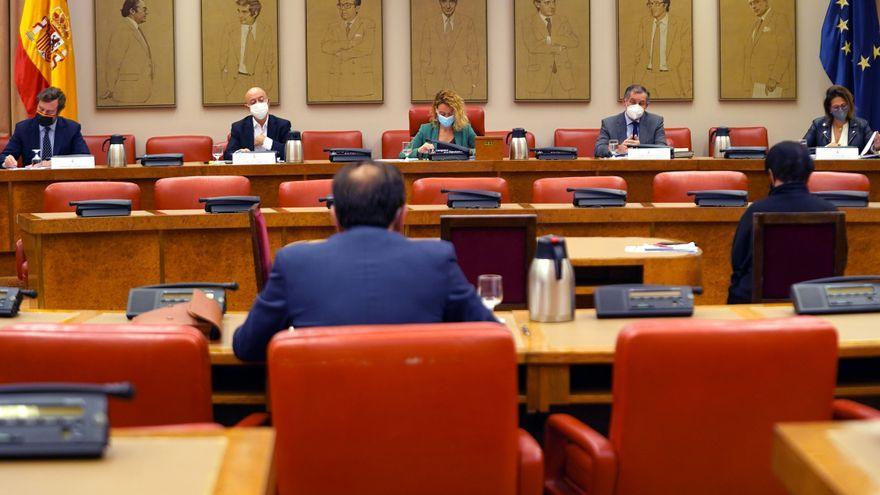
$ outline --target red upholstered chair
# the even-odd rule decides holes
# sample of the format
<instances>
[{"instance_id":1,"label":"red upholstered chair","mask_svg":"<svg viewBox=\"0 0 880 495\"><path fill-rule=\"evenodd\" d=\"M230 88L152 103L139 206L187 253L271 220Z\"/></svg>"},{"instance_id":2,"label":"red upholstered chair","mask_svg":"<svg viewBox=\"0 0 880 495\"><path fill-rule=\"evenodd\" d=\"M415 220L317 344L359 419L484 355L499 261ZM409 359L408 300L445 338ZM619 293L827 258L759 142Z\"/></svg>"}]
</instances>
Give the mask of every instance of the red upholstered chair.
<instances>
[{"instance_id":1,"label":"red upholstered chair","mask_svg":"<svg viewBox=\"0 0 880 495\"><path fill-rule=\"evenodd\" d=\"M863 174L855 173L818 171L812 173L808 179L807 186L810 192L819 192L845 190L870 192L870 182L867 176Z\"/></svg>"},{"instance_id":2,"label":"red upholstered chair","mask_svg":"<svg viewBox=\"0 0 880 495\"><path fill-rule=\"evenodd\" d=\"M318 200L332 194L332 179L320 179L316 180L296 181L284 182L279 185L279 207L307 207L326 206Z\"/></svg>"},{"instance_id":3,"label":"red upholstered chair","mask_svg":"<svg viewBox=\"0 0 880 495\"><path fill-rule=\"evenodd\" d=\"M766 127L729 127L730 133L731 146L758 146L769 147L768 133ZM709 131L709 156L714 156L714 142L713 133L718 128L712 127Z\"/></svg>"},{"instance_id":4,"label":"red upholstered chair","mask_svg":"<svg viewBox=\"0 0 880 495\"><path fill-rule=\"evenodd\" d=\"M277 334L268 348L269 397L276 437L275 462L279 494L370 495L439 494L541 494L541 451L532 437L517 428L516 355L510 333L498 324L482 322L449 324L364 326L301 329Z\"/></svg>"},{"instance_id":5,"label":"red upholstered chair","mask_svg":"<svg viewBox=\"0 0 880 495\"><path fill-rule=\"evenodd\" d=\"M10 137L7 133L7 135L0 136L0 151L3 151L6 147L10 138ZM19 168L20 166L21 168L22 164L21 158L19 158L18 162Z\"/></svg>"},{"instance_id":6,"label":"red upholstered chair","mask_svg":"<svg viewBox=\"0 0 880 495\"><path fill-rule=\"evenodd\" d=\"M134 400L110 399L110 422L113 427L145 426L212 422L211 371L207 340L199 331L187 326L122 324L116 325L17 324L1 329L0 338L0 383L33 382L68 382L101 383L127 381L135 386Z\"/></svg>"},{"instance_id":7,"label":"red upholstered chair","mask_svg":"<svg viewBox=\"0 0 880 495\"><path fill-rule=\"evenodd\" d=\"M272 263L271 254L271 249L266 221L263 215L259 205L254 205L249 210L249 219L255 271L257 291L261 292L268 278Z\"/></svg>"},{"instance_id":8,"label":"red upholstered chair","mask_svg":"<svg viewBox=\"0 0 880 495\"><path fill-rule=\"evenodd\" d=\"M430 113L432 109L431 105L421 105L411 107L409 111L409 131L411 136L415 136L421 125L429 122ZM485 113L483 107L468 105L465 110L468 119L476 135L481 136L485 135Z\"/></svg>"},{"instance_id":9,"label":"red upholstered chair","mask_svg":"<svg viewBox=\"0 0 880 495\"><path fill-rule=\"evenodd\" d=\"M589 157L591 158L595 156L595 146L601 129L556 129L554 136L554 146L561 147L576 147L578 151L578 157Z\"/></svg>"},{"instance_id":10,"label":"red upholstered chair","mask_svg":"<svg viewBox=\"0 0 880 495\"><path fill-rule=\"evenodd\" d=\"M250 195L250 182L246 177L238 176L194 176L190 177L180 177L164 178L156 181L154 188L155 206L157 210L204 209L204 203L199 203L199 198L223 196L241 196Z\"/></svg>"},{"instance_id":11,"label":"red upholstered chair","mask_svg":"<svg viewBox=\"0 0 880 495\"><path fill-rule=\"evenodd\" d=\"M588 177L565 177L537 179L533 184L532 203L571 203L573 200L573 193L566 190L569 188L602 188L617 189L627 191L627 186L626 182L623 178L616 176L592 176Z\"/></svg>"},{"instance_id":12,"label":"red upholstered chair","mask_svg":"<svg viewBox=\"0 0 880 495\"><path fill-rule=\"evenodd\" d=\"M674 148L686 148L692 151L692 145L691 132L689 128L665 128L665 132L668 144Z\"/></svg>"},{"instance_id":13,"label":"red upholstered chair","mask_svg":"<svg viewBox=\"0 0 880 495\"><path fill-rule=\"evenodd\" d=\"M408 130L388 130L383 132L382 137L382 159L397 159L402 151L402 143L411 140L412 136L410 136Z\"/></svg>"},{"instance_id":14,"label":"red upholstered chair","mask_svg":"<svg viewBox=\"0 0 880 495\"><path fill-rule=\"evenodd\" d=\"M363 148L363 141L361 131L352 130L354 131L306 131L302 132L302 141L305 160L324 160L328 159L328 153L323 150L327 148Z\"/></svg>"},{"instance_id":15,"label":"red upholstered chair","mask_svg":"<svg viewBox=\"0 0 880 495\"><path fill-rule=\"evenodd\" d=\"M95 158L96 165L106 165L106 149L102 143L110 138L109 134L105 135L84 135L83 137L90 152ZM122 134L125 138L124 147L127 163L136 163L136 149L135 136L131 134Z\"/></svg>"},{"instance_id":16,"label":"red upholstered chair","mask_svg":"<svg viewBox=\"0 0 880 495\"><path fill-rule=\"evenodd\" d=\"M526 138L527 144L530 150L536 147L536 138L534 134L527 130L526 134ZM484 136L499 136L505 138L511 132L508 130L506 131L486 131ZM509 144L505 139L505 157L509 157ZM529 155L534 157L534 153L530 151Z\"/></svg>"},{"instance_id":17,"label":"red upholstered chair","mask_svg":"<svg viewBox=\"0 0 880 495\"><path fill-rule=\"evenodd\" d=\"M191 135L189 136L168 136L152 137L147 140L146 145L146 154L174 153L183 153L185 162L206 162L213 159L212 154L213 139L208 136Z\"/></svg>"},{"instance_id":18,"label":"red upholstered chair","mask_svg":"<svg viewBox=\"0 0 880 495\"><path fill-rule=\"evenodd\" d=\"M848 401L834 400L837 360L837 334L830 323L815 318L804 317L772 320L715 321L690 319L648 320L627 325L618 336L613 373L613 397L609 439L568 415L551 415L547 423L544 444L546 454L545 493L602 495L619 494L702 494L725 495L786 493L771 471L771 454L774 423L864 418L878 414L870 408Z\"/></svg>"},{"instance_id":19,"label":"red upholstered chair","mask_svg":"<svg viewBox=\"0 0 880 495\"><path fill-rule=\"evenodd\" d=\"M414 181L412 188L412 198L409 204L420 205L441 205L447 203L447 195L439 191L445 189L472 189L498 192L502 194L501 203L509 202L508 186L505 179L493 177L455 178L439 177L437 178L424 178Z\"/></svg>"},{"instance_id":20,"label":"red upholstered chair","mask_svg":"<svg viewBox=\"0 0 880 495\"><path fill-rule=\"evenodd\" d=\"M653 188L652 199L653 203L693 202L693 197L686 195L688 191L721 189L734 190L748 190L748 181L746 175L741 172L729 171L683 171L679 172L663 172L656 175L653 180Z\"/></svg>"}]
</instances>

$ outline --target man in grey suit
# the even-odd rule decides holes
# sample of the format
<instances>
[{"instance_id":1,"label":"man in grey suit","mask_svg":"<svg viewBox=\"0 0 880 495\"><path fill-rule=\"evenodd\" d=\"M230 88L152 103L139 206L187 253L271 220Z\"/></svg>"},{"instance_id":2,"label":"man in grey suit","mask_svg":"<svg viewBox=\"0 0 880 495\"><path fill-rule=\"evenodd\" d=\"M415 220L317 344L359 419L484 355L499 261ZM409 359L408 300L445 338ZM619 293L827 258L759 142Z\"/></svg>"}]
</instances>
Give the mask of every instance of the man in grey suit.
<instances>
[{"instance_id":1,"label":"man in grey suit","mask_svg":"<svg viewBox=\"0 0 880 495\"><path fill-rule=\"evenodd\" d=\"M599 136L596 142L594 154L598 159L613 156L609 146L609 141L613 139L619 143L615 150L617 154L626 153L629 146L641 144L648 144L667 145L664 127L664 118L658 115L651 114L646 111L650 101L650 93L644 86L633 84L626 89L623 100L624 112L614 116L603 119Z\"/></svg>"}]
</instances>

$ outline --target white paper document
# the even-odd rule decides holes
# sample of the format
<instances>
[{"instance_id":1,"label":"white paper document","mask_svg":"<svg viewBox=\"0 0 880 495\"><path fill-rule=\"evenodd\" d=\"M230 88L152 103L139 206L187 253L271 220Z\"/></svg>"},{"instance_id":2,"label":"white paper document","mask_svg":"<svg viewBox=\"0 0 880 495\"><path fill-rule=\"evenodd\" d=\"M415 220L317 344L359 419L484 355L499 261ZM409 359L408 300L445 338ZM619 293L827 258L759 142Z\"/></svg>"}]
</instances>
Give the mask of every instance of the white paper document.
<instances>
[{"instance_id":1,"label":"white paper document","mask_svg":"<svg viewBox=\"0 0 880 495\"><path fill-rule=\"evenodd\" d=\"M651 244L645 244L625 247L625 252L630 253L664 252L691 253L698 253L699 249L693 241L688 243L670 244L661 243Z\"/></svg>"}]
</instances>

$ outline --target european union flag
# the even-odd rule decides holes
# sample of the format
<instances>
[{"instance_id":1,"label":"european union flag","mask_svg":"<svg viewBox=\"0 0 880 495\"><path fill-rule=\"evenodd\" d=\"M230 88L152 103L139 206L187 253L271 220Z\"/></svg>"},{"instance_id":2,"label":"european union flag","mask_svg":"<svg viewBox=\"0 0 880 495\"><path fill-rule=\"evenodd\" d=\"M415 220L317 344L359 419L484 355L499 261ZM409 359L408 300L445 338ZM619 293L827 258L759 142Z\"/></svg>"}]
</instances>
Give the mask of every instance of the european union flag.
<instances>
[{"instance_id":1,"label":"european union flag","mask_svg":"<svg viewBox=\"0 0 880 495\"><path fill-rule=\"evenodd\" d=\"M857 115L868 120L873 130L880 129L880 24L875 0L831 0L822 29L820 58L825 71L835 84L846 86L855 96Z\"/></svg>"}]
</instances>

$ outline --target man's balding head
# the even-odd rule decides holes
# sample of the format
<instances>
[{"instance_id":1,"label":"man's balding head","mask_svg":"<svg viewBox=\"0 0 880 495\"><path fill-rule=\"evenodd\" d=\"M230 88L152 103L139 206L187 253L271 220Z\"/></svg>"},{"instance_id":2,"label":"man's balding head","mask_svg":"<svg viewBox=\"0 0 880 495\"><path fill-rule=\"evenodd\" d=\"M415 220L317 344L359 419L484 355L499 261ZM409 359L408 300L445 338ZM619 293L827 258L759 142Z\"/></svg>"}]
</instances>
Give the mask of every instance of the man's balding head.
<instances>
[{"instance_id":1,"label":"man's balding head","mask_svg":"<svg viewBox=\"0 0 880 495\"><path fill-rule=\"evenodd\" d=\"M259 87L253 87L246 92L245 97L245 105L249 107L255 103L260 102L264 102L268 103L269 99L266 91Z\"/></svg>"},{"instance_id":2,"label":"man's balding head","mask_svg":"<svg viewBox=\"0 0 880 495\"><path fill-rule=\"evenodd\" d=\"M395 166L384 163L368 162L345 165L334 177L332 186L334 215L339 228L345 230L360 226L370 226L384 228L402 229L402 208L405 202L405 190L402 176Z\"/></svg>"}]
</instances>

